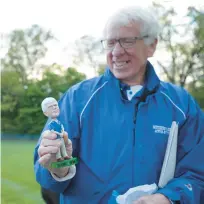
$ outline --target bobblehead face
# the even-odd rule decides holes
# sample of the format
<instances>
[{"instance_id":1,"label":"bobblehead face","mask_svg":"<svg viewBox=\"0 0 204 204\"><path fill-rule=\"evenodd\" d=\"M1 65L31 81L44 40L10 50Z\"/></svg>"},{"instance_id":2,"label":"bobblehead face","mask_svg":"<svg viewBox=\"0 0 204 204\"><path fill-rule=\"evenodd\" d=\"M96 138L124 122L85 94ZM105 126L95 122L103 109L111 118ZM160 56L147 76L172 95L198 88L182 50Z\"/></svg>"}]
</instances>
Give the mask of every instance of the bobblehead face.
<instances>
[{"instance_id":1,"label":"bobblehead face","mask_svg":"<svg viewBox=\"0 0 204 204\"><path fill-rule=\"evenodd\" d=\"M53 101L49 103L47 103L47 109L44 113L46 116L51 118L54 119L58 117L60 112L59 107L57 101Z\"/></svg>"}]
</instances>

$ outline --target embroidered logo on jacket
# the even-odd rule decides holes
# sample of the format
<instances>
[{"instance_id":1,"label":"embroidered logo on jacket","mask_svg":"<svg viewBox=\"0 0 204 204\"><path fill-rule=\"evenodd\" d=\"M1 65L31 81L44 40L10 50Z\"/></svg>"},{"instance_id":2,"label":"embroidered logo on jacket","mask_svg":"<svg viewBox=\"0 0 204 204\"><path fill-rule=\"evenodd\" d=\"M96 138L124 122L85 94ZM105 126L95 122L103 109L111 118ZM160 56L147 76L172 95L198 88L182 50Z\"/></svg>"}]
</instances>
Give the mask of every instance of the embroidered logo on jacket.
<instances>
[{"instance_id":1,"label":"embroidered logo on jacket","mask_svg":"<svg viewBox=\"0 0 204 204\"><path fill-rule=\"evenodd\" d=\"M169 134L170 132L170 128L162 126L154 125L153 126L154 132L156 133L165 134Z\"/></svg>"}]
</instances>

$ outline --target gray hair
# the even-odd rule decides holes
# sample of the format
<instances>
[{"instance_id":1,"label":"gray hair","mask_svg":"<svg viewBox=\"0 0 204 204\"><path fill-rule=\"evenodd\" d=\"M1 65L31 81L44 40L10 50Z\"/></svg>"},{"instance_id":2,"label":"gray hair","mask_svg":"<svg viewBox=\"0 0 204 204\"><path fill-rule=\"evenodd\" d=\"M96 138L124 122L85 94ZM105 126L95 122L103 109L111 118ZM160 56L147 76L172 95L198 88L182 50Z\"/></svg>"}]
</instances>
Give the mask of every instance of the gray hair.
<instances>
[{"instance_id":1,"label":"gray hair","mask_svg":"<svg viewBox=\"0 0 204 204\"><path fill-rule=\"evenodd\" d=\"M46 112L47 108L48 108L47 105L48 104L52 102L56 102L58 101L54 98L52 97L48 97L46 98L42 101L41 106L43 112Z\"/></svg>"},{"instance_id":2,"label":"gray hair","mask_svg":"<svg viewBox=\"0 0 204 204\"><path fill-rule=\"evenodd\" d=\"M108 27L121 28L119 27L127 26L130 24L139 23L140 27L140 35L143 36L148 36L148 38L145 38L144 41L146 45L153 43L155 39L158 39L158 37L160 30L160 26L156 16L156 13L154 13L153 9L148 8L144 8L137 6L133 6L135 7L126 7L119 10L110 17L107 22L104 29L103 33L103 37L105 38L107 34Z\"/></svg>"}]
</instances>

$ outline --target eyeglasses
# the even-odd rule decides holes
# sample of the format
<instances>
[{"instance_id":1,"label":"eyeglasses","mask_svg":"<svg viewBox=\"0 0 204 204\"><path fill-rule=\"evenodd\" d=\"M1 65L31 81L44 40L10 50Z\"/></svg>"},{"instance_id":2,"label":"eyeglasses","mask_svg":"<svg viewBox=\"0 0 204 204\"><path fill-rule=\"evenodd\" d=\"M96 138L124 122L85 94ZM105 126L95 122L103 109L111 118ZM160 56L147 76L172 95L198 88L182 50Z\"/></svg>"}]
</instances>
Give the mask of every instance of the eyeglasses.
<instances>
[{"instance_id":1,"label":"eyeglasses","mask_svg":"<svg viewBox=\"0 0 204 204\"><path fill-rule=\"evenodd\" d=\"M135 46L136 40L141 40L145 38L147 38L150 36L143 36L141 37L133 37L125 38L115 39L111 39L101 40L102 45L105 50L113 50L115 46L117 43L118 41L121 47L127 49L125 48L129 48L133 46L134 44Z\"/></svg>"},{"instance_id":2,"label":"eyeglasses","mask_svg":"<svg viewBox=\"0 0 204 204\"><path fill-rule=\"evenodd\" d=\"M47 109L49 109L49 110L58 108L58 104L56 103L53 104L48 106Z\"/></svg>"}]
</instances>

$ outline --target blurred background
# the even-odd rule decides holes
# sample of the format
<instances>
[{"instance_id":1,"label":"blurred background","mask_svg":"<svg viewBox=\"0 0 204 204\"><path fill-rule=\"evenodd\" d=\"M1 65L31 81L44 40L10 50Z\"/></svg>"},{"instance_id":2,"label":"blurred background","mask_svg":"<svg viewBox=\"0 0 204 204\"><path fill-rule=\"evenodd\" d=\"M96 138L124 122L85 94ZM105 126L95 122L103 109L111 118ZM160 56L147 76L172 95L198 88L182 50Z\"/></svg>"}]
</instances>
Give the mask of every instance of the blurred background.
<instances>
[{"instance_id":1,"label":"blurred background","mask_svg":"<svg viewBox=\"0 0 204 204\"><path fill-rule=\"evenodd\" d=\"M83 80L102 74L106 65L105 56L100 44L100 39L105 22L114 10L127 5L136 5L135 0L125 0L99 1L89 0L85 1L49 0L17 0L19 1L5 0L0 3L1 10L0 15L0 47L1 69L1 162L1 194L2 204L24 204L44 203L41 196L40 187L35 180L33 168L33 155L34 149L46 119L41 110L40 104L45 97L52 96L58 99L71 86ZM139 5L146 6L151 6L160 20L162 28L158 47L154 57L150 60L156 68L156 72L162 80L170 81L183 87L189 91L204 110L204 5L203 0L181 1L155 1L143 0Z\"/></svg>"}]
</instances>

